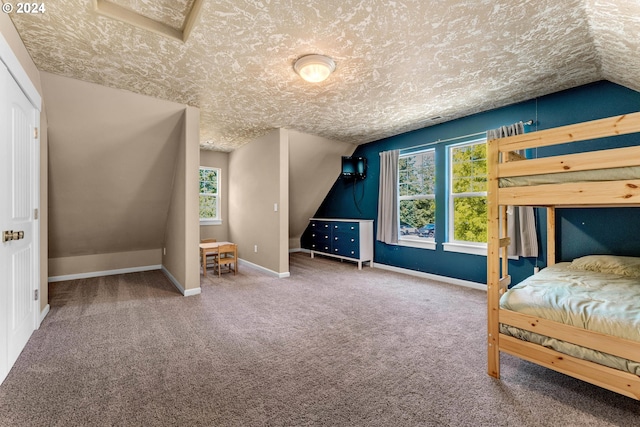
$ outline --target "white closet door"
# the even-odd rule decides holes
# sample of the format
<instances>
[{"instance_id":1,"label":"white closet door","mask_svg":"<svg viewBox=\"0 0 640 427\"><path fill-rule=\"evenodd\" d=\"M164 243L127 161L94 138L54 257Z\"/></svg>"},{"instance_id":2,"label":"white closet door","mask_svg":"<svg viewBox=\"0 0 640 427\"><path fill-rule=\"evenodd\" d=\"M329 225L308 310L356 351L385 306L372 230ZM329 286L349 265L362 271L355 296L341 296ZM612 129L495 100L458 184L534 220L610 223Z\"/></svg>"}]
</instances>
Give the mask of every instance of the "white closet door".
<instances>
[{"instance_id":1,"label":"white closet door","mask_svg":"<svg viewBox=\"0 0 640 427\"><path fill-rule=\"evenodd\" d=\"M35 154L38 152L35 131L38 120L37 112L4 66L0 62L0 103L0 158L2 162L0 169L0 258L0 297L1 303L0 326L0 349L6 349L0 357L0 382L4 379L15 362L37 325L37 302L35 298L37 279L37 254L35 249L38 229L34 217L34 209L37 205L37 179L38 173Z\"/></svg>"}]
</instances>

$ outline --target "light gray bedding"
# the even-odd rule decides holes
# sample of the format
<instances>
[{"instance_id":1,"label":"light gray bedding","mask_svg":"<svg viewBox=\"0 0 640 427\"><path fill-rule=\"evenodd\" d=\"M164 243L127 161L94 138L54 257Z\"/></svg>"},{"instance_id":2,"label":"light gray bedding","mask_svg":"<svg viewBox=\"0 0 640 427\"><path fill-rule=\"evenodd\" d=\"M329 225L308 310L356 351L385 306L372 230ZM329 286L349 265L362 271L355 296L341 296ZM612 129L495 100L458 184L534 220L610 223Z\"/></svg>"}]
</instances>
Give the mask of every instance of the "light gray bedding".
<instances>
[{"instance_id":1,"label":"light gray bedding","mask_svg":"<svg viewBox=\"0 0 640 427\"><path fill-rule=\"evenodd\" d=\"M610 181L619 180L623 180L640 179L640 166L625 167L583 171L577 171L562 173L556 173L515 177L501 178L499 184L500 187L506 187L529 186L549 184L573 182Z\"/></svg>"},{"instance_id":2,"label":"light gray bedding","mask_svg":"<svg viewBox=\"0 0 640 427\"><path fill-rule=\"evenodd\" d=\"M543 270L507 291L501 298L500 303L501 308L523 313L618 337L640 342L640 278L627 277L615 274L569 269L570 263L560 263ZM501 332L529 342L533 342L566 354L614 368L640 375L640 363L631 361L509 326L500 325Z\"/></svg>"}]
</instances>

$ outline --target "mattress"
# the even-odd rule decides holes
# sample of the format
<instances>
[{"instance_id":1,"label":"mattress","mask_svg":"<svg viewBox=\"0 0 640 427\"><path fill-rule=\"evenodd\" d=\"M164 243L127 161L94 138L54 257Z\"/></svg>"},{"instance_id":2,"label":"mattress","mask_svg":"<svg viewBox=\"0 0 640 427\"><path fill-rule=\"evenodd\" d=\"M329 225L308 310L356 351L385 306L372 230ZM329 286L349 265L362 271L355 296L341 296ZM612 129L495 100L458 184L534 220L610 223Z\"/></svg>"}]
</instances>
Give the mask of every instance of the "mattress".
<instances>
[{"instance_id":1,"label":"mattress","mask_svg":"<svg viewBox=\"0 0 640 427\"><path fill-rule=\"evenodd\" d=\"M514 177L501 178L499 182L499 187L511 187L528 186L574 182L610 181L640 179L640 166L623 167L583 171L576 171L561 173L555 173Z\"/></svg>"},{"instance_id":2,"label":"mattress","mask_svg":"<svg viewBox=\"0 0 640 427\"><path fill-rule=\"evenodd\" d=\"M607 273L577 270L569 268L570 263L560 263L544 269L507 291L500 299L501 308L507 309L614 336L640 342L640 278L636 278ZM514 327L500 324L501 333L541 345L569 355L635 374L640 376L640 363L537 334Z\"/></svg>"}]
</instances>

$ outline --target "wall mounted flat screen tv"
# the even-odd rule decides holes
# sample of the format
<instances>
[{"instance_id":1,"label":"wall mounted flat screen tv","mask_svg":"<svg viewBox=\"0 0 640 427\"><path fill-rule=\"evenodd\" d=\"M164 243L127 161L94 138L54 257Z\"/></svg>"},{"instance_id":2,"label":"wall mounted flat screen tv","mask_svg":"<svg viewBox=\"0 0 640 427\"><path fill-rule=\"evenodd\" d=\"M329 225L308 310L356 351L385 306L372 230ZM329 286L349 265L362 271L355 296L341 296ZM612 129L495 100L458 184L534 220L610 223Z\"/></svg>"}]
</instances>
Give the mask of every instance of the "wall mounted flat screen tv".
<instances>
[{"instance_id":1,"label":"wall mounted flat screen tv","mask_svg":"<svg viewBox=\"0 0 640 427\"><path fill-rule=\"evenodd\" d=\"M342 156L342 176L346 178L363 179L366 177L367 158L362 157L358 157Z\"/></svg>"}]
</instances>

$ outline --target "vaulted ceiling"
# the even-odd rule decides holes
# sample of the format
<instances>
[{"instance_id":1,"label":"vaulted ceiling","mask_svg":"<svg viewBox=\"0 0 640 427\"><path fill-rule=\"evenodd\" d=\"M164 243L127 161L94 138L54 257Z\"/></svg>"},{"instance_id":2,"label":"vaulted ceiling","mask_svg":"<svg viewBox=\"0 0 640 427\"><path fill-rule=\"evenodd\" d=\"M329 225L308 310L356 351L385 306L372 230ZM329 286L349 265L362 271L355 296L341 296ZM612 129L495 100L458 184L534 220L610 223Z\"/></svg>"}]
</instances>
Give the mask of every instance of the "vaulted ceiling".
<instances>
[{"instance_id":1,"label":"vaulted ceiling","mask_svg":"<svg viewBox=\"0 0 640 427\"><path fill-rule=\"evenodd\" d=\"M336 140L359 144L603 79L640 91L640 0L170 0L56 0L43 3L47 10L29 14L9 14L39 70L198 107L201 111L201 146L227 152L274 128L284 127ZM332 57L338 65L334 74L320 85L303 82L292 68L297 57L317 52Z\"/></svg>"}]
</instances>

